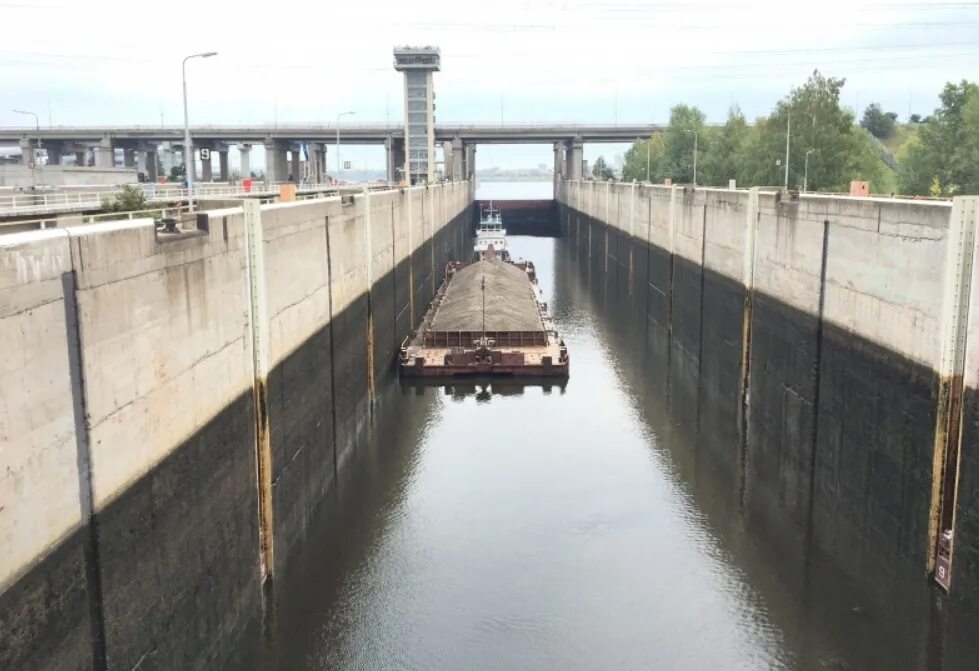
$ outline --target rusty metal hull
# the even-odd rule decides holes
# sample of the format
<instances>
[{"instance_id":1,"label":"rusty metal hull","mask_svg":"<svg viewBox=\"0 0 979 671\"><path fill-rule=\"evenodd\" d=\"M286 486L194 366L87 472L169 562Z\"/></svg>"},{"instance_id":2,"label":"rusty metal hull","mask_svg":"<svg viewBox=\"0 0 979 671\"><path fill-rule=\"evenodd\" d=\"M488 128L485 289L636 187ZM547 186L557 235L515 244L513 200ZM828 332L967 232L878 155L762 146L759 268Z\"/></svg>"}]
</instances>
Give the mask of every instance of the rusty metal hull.
<instances>
[{"instance_id":1,"label":"rusty metal hull","mask_svg":"<svg viewBox=\"0 0 979 671\"><path fill-rule=\"evenodd\" d=\"M569 361L562 364L548 366L519 364L515 365L486 363L453 365L401 365L402 374L409 377L494 377L498 376L540 378L568 377L569 373Z\"/></svg>"}]
</instances>

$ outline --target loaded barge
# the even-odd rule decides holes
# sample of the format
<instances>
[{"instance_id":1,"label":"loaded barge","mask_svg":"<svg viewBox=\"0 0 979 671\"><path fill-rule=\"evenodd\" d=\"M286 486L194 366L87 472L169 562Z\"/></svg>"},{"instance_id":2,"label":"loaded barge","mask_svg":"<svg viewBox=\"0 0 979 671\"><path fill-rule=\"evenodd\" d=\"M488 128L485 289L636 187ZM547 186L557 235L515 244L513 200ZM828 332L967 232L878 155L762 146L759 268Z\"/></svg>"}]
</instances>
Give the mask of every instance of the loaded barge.
<instances>
[{"instance_id":1,"label":"loaded barge","mask_svg":"<svg viewBox=\"0 0 979 671\"><path fill-rule=\"evenodd\" d=\"M511 262L499 259L491 246L483 258L471 263L452 262L447 265L443 282L420 327L404 341L400 353L400 366L403 375L415 377L489 376L567 377L569 372L568 351L547 313L547 308L538 287L533 264L525 261Z\"/></svg>"}]
</instances>

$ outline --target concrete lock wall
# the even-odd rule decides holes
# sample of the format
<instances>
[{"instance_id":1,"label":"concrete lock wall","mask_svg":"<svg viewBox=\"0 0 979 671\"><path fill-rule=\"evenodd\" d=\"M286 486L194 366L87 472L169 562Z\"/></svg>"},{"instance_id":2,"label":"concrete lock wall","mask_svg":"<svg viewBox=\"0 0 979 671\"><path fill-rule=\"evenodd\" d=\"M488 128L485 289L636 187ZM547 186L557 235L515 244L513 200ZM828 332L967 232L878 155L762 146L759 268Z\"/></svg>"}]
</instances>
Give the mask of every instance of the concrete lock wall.
<instances>
[{"instance_id":1,"label":"concrete lock wall","mask_svg":"<svg viewBox=\"0 0 979 671\"><path fill-rule=\"evenodd\" d=\"M471 200L466 182L265 206L253 201L207 214L207 230L175 239L158 238L152 220L136 220L0 236L0 593L0 668L134 668L145 662L160 668L213 668L219 665L248 619L261 609L264 579L282 570L293 546L303 538L309 519L377 408L372 391L377 377L393 374L396 350L432 297L444 263L463 254Z\"/></svg>"},{"instance_id":2,"label":"concrete lock wall","mask_svg":"<svg viewBox=\"0 0 979 671\"><path fill-rule=\"evenodd\" d=\"M642 305L651 336L668 344L669 375L697 386L673 391L695 399L690 407L708 407L711 396L741 399L738 404L724 403L720 416L690 418L701 432L718 430L716 424L738 427L741 443L711 457L740 464L755 510L780 511L776 517L805 526L820 546L856 575L894 576L908 572L925 575L933 571L938 533L954 526L952 594L968 601L979 599L979 321L975 256L976 198L959 198L952 203L803 195L795 200L778 193L567 180L558 186L562 228L596 272L604 272Z\"/></svg>"}]
</instances>

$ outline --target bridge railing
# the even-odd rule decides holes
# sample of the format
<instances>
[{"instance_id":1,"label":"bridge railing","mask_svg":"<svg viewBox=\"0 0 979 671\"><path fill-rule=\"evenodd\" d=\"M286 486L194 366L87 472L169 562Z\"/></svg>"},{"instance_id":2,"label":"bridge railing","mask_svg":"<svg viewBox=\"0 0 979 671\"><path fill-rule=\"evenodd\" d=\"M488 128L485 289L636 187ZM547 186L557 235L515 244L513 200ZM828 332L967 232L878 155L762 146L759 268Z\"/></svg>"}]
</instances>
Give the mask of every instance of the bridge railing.
<instances>
[{"instance_id":1,"label":"bridge railing","mask_svg":"<svg viewBox=\"0 0 979 671\"><path fill-rule=\"evenodd\" d=\"M0 216L28 215L101 208L104 199L111 198L120 193L121 186L71 191L67 190L49 191L29 191L0 195ZM195 184L193 190L194 198L219 197L244 197L278 193L280 184L271 182L256 182L247 187L241 184ZM150 202L175 202L188 199L188 190L180 185L148 183L135 185L141 188ZM345 188L357 190L363 185L339 185L331 183L298 184L297 192L301 194L312 193L319 194L333 192L338 193ZM369 188L378 188L377 184Z\"/></svg>"}]
</instances>

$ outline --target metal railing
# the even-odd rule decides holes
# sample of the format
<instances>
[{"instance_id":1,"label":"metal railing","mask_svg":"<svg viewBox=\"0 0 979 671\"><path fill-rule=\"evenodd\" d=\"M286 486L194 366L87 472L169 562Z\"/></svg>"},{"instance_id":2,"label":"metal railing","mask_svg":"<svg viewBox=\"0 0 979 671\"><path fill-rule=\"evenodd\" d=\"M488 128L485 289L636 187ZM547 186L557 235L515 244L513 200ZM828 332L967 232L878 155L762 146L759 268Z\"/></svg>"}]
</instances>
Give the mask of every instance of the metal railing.
<instances>
[{"instance_id":1,"label":"metal railing","mask_svg":"<svg viewBox=\"0 0 979 671\"><path fill-rule=\"evenodd\" d=\"M110 199L121 192L121 187L71 192L62 190L49 192L39 191L27 191L0 196L0 216L10 216L65 212L102 208L104 199ZM195 199L211 197L249 197L277 194L280 183L257 182L246 188L241 184L195 184L194 193ZM186 200L188 191L179 185L149 183L137 185L145 192L148 202L177 202ZM297 185L297 193L339 192L345 186L329 183ZM358 185L350 185L346 188L358 189Z\"/></svg>"},{"instance_id":2,"label":"metal railing","mask_svg":"<svg viewBox=\"0 0 979 671\"><path fill-rule=\"evenodd\" d=\"M0 234L14 231L89 224L101 222L151 217L158 220L168 217L178 218L190 209L185 205L187 190L175 185L140 184L147 195L147 203L157 202L164 205L134 211L104 212L93 214L72 214L73 210L102 208L102 199L117 194L119 189L66 193L29 193L0 197L0 216L6 215L35 216L35 218L0 221ZM199 192L195 186L195 199L205 199L209 197L222 197L230 199L256 198L263 204L275 201L279 195L279 183L254 183L248 191L241 184L207 184ZM380 191L395 188L388 184L350 185L338 185L331 183L297 185L296 201L311 200L348 194L360 194L366 187L372 191ZM23 200L14 210L14 198ZM71 217L70 221L58 221L63 216ZM32 204L24 205L31 198L35 199Z\"/></svg>"}]
</instances>

